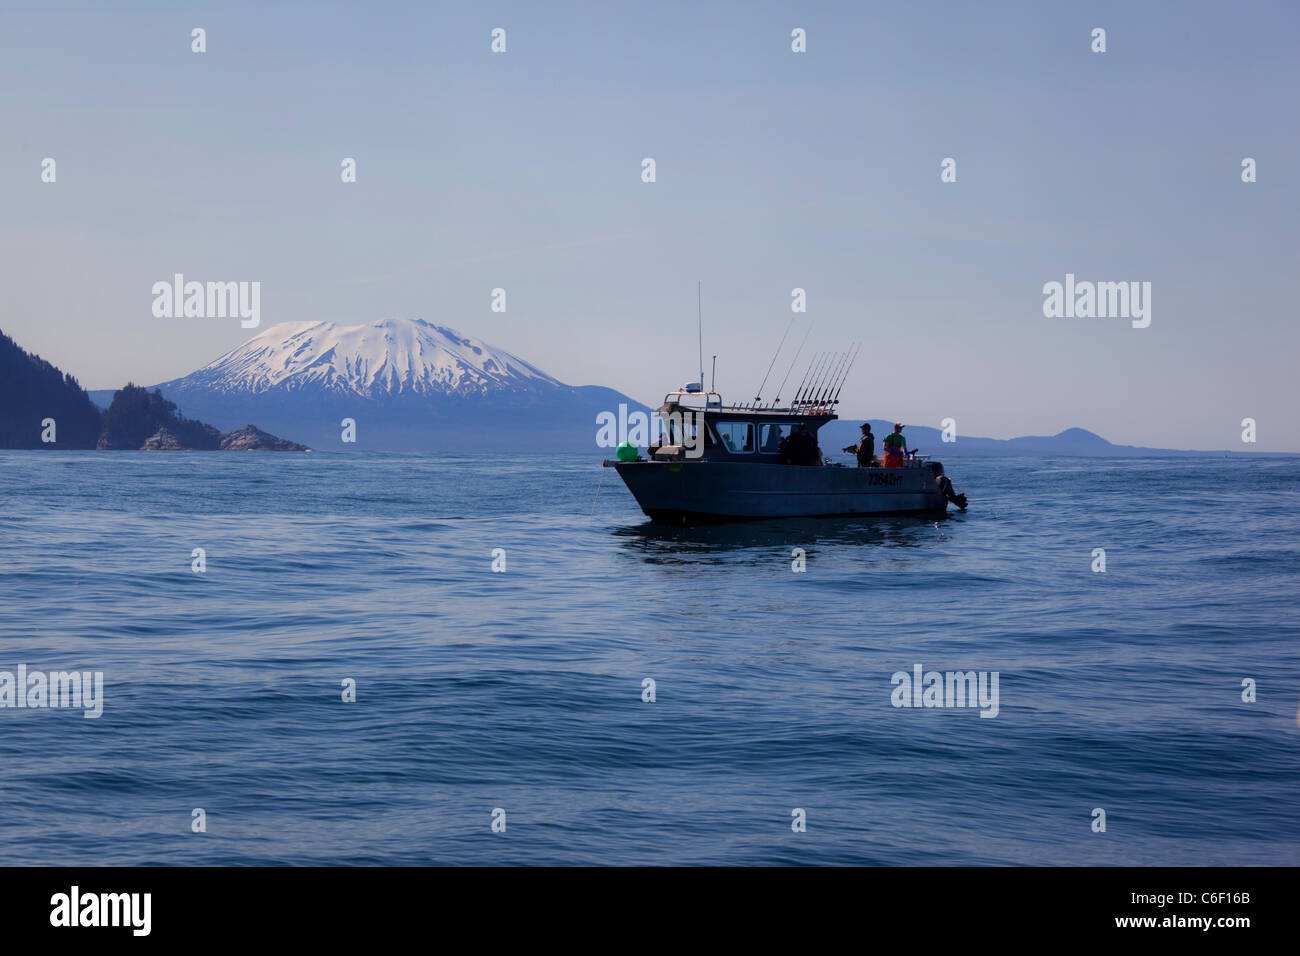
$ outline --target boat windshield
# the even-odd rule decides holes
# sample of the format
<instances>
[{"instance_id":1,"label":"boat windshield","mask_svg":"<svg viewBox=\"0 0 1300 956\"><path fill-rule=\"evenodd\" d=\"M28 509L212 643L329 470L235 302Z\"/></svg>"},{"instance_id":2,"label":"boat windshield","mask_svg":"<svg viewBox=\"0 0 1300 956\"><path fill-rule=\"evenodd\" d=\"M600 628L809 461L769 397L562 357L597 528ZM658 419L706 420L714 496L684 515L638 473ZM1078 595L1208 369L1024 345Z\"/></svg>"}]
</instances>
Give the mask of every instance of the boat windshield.
<instances>
[{"instance_id":1,"label":"boat windshield","mask_svg":"<svg viewBox=\"0 0 1300 956\"><path fill-rule=\"evenodd\" d=\"M746 453L754 451L754 425L749 422L718 422L715 427L719 437L724 446L733 453Z\"/></svg>"},{"instance_id":2,"label":"boat windshield","mask_svg":"<svg viewBox=\"0 0 1300 956\"><path fill-rule=\"evenodd\" d=\"M694 444L696 439L697 427L695 423L690 421L683 421L674 417L670 417L662 421L668 430L669 444L673 445Z\"/></svg>"}]
</instances>

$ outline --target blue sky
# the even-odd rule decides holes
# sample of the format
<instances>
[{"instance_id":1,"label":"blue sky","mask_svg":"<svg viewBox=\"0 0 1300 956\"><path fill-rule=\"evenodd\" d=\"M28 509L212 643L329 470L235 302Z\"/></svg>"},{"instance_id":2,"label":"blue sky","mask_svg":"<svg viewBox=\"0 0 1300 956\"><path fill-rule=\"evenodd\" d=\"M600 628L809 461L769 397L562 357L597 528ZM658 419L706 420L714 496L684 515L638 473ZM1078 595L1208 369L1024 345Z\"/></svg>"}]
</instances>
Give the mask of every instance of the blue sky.
<instances>
[{"instance_id":1,"label":"blue sky","mask_svg":"<svg viewBox=\"0 0 1300 956\"><path fill-rule=\"evenodd\" d=\"M1241 418L1257 419L1260 450L1300 451L1296 379L1300 14L1292 3L838 3L130 4L6 4L0 14L0 329L93 387L163 381L189 372L249 337L236 320L154 319L150 286L181 271L190 279L261 281L263 324L320 319L350 324L404 316L447 324L514 352L568 383L612 385L648 403L696 374L695 286L703 280L706 360L719 353L718 386L729 399L751 398L791 317L790 289L806 288L809 302L790 339L812 324L808 351L866 343L844 392L846 414L932 425L952 416L960 433L1004 437L1084 426L1118 443L1240 449ZM1044 318L1042 286L1070 272L1082 280L1152 282L1152 322ZM358 183L340 183L342 158L357 158ZM491 28L507 30L507 53L489 53ZM790 52L792 28L807 30L807 54ZM1090 52L1092 28L1107 29L1107 53ZM190 52L190 30L207 30L207 53ZM492 288L507 289L508 312L490 311ZM944 157L957 160L957 183L939 182ZM1258 183L1240 181L1245 156L1258 161ZM640 181L642 157L656 159L657 183ZM57 160L57 183L39 181L45 156Z\"/></svg>"}]
</instances>

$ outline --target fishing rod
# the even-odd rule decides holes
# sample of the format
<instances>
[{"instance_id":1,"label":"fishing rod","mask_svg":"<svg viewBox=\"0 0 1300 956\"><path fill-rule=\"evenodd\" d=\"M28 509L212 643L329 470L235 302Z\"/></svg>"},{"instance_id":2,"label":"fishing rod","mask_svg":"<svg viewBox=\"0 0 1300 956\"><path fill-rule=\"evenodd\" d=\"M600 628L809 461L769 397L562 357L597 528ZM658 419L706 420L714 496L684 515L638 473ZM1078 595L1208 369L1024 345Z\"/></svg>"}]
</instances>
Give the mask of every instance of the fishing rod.
<instances>
[{"instance_id":1,"label":"fishing rod","mask_svg":"<svg viewBox=\"0 0 1300 956\"><path fill-rule=\"evenodd\" d=\"M841 376L841 378L831 399L832 403L838 403L839 399L839 394L851 371L861 350L862 343L858 342L853 345L850 359L847 366Z\"/></svg>"},{"instance_id":2,"label":"fishing rod","mask_svg":"<svg viewBox=\"0 0 1300 956\"><path fill-rule=\"evenodd\" d=\"M828 401L836 383L843 369L847 366L848 354L847 351L841 355L840 360L829 381L821 394L818 398L819 404L824 404Z\"/></svg>"},{"instance_id":3,"label":"fishing rod","mask_svg":"<svg viewBox=\"0 0 1300 956\"><path fill-rule=\"evenodd\" d=\"M847 379L848 375L852 368L861 349L862 343L858 342L854 347L852 356L842 376L831 400L831 405L838 404L840 392Z\"/></svg>"},{"instance_id":4,"label":"fishing rod","mask_svg":"<svg viewBox=\"0 0 1300 956\"><path fill-rule=\"evenodd\" d=\"M839 353L830 353L830 359L814 387L810 392L809 398L812 405L816 405L819 395L820 395L825 383L829 378L839 358Z\"/></svg>"},{"instance_id":5,"label":"fishing rod","mask_svg":"<svg viewBox=\"0 0 1300 956\"><path fill-rule=\"evenodd\" d=\"M822 398L824 404L829 405L833 405L833 396L844 375L845 375L852 362L852 346L844 353L844 359L836 373Z\"/></svg>"},{"instance_id":6,"label":"fishing rod","mask_svg":"<svg viewBox=\"0 0 1300 956\"><path fill-rule=\"evenodd\" d=\"M791 319L774 355L756 396L755 402L761 401L761 393L773 368L790 330L792 327L797 317L797 315Z\"/></svg>"},{"instance_id":7,"label":"fishing rod","mask_svg":"<svg viewBox=\"0 0 1300 956\"><path fill-rule=\"evenodd\" d=\"M812 374L805 384L798 397L799 404L804 404L807 400L814 384L820 376L822 370L825 366L829 359L829 353L820 353L816 361L816 367L810 370Z\"/></svg>"},{"instance_id":8,"label":"fishing rod","mask_svg":"<svg viewBox=\"0 0 1300 956\"><path fill-rule=\"evenodd\" d=\"M815 353L807 366L792 400L792 406L797 402L805 387L812 370L820 358L820 353Z\"/></svg>"},{"instance_id":9,"label":"fishing rod","mask_svg":"<svg viewBox=\"0 0 1300 956\"><path fill-rule=\"evenodd\" d=\"M802 350L810 334L812 326L810 325L787 371L786 375L778 389L776 403L780 402L780 392L784 389L785 385Z\"/></svg>"},{"instance_id":10,"label":"fishing rod","mask_svg":"<svg viewBox=\"0 0 1300 956\"><path fill-rule=\"evenodd\" d=\"M823 404L825 399L828 395L832 384L838 377L841 368L843 367L847 357L846 353L839 353L830 374L826 378L817 394L816 393L814 404L819 406Z\"/></svg>"}]
</instances>

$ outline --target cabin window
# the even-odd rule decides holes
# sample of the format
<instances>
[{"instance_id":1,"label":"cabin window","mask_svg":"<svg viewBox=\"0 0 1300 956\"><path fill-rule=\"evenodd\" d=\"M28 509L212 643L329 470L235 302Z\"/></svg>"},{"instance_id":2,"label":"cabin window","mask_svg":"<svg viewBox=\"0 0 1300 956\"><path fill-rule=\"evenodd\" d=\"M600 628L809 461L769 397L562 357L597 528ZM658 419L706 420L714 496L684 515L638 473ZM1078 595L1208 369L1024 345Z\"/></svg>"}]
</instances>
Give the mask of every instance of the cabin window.
<instances>
[{"instance_id":1,"label":"cabin window","mask_svg":"<svg viewBox=\"0 0 1300 956\"><path fill-rule=\"evenodd\" d=\"M724 445L729 451L737 453L748 453L754 450L753 438L754 432L754 424L747 422L718 422L716 426L719 437Z\"/></svg>"},{"instance_id":2,"label":"cabin window","mask_svg":"<svg viewBox=\"0 0 1300 956\"><path fill-rule=\"evenodd\" d=\"M697 429L695 422L684 422L675 418L664 419L669 435L669 443L674 445L695 444ZM706 436L708 431L706 427L705 432Z\"/></svg>"},{"instance_id":3,"label":"cabin window","mask_svg":"<svg viewBox=\"0 0 1300 956\"><path fill-rule=\"evenodd\" d=\"M787 424L765 424L760 425L760 451L767 453L777 453L780 449L780 442L791 434L794 426Z\"/></svg>"}]
</instances>

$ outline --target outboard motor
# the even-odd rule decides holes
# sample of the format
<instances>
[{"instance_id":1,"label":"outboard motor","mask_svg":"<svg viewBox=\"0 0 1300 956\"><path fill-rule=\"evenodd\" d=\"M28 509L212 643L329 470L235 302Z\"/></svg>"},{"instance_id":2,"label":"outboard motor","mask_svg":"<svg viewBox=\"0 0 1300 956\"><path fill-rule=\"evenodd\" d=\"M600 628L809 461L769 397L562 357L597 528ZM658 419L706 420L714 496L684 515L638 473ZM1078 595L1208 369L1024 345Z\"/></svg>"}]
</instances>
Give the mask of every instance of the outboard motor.
<instances>
[{"instance_id":1,"label":"outboard motor","mask_svg":"<svg viewBox=\"0 0 1300 956\"><path fill-rule=\"evenodd\" d=\"M938 475L938 483L939 489L944 495L947 500L957 505L960 510L965 511L967 508L967 497L964 493L960 494L955 493L951 480L947 476L943 474L941 466L937 469Z\"/></svg>"}]
</instances>

